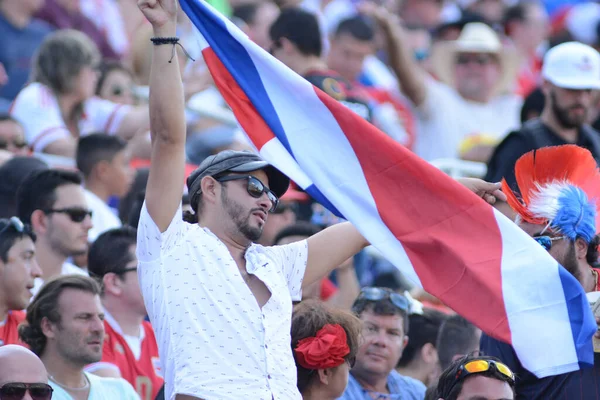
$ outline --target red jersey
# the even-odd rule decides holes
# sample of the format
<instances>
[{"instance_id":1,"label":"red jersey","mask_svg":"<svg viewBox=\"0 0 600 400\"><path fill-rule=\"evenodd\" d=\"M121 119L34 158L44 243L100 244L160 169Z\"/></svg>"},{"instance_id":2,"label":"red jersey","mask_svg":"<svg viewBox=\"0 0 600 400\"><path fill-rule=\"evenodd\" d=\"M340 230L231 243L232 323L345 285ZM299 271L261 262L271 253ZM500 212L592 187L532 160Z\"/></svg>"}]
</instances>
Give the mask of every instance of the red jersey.
<instances>
[{"instance_id":1,"label":"red jersey","mask_svg":"<svg viewBox=\"0 0 600 400\"><path fill-rule=\"evenodd\" d=\"M8 315L6 319L0 326L0 346L12 344L18 344L22 345L23 343L19 341L18 328L19 324L24 321L26 316L25 312L21 311L16 311L12 310L14 311L9 311Z\"/></svg>"},{"instance_id":2,"label":"red jersey","mask_svg":"<svg viewBox=\"0 0 600 400\"><path fill-rule=\"evenodd\" d=\"M102 359L97 366L101 366L101 364L110 364L118 368L122 377L130 383L135 389L139 395L141 400L154 400L163 383L163 379L160 373L159 356L157 344L153 330L149 322L143 321L143 338L141 344L141 350L139 359L136 359L134 354L118 326L113 326L105 319L104 323L105 329L105 337L103 347L103 354Z\"/></svg>"}]
</instances>

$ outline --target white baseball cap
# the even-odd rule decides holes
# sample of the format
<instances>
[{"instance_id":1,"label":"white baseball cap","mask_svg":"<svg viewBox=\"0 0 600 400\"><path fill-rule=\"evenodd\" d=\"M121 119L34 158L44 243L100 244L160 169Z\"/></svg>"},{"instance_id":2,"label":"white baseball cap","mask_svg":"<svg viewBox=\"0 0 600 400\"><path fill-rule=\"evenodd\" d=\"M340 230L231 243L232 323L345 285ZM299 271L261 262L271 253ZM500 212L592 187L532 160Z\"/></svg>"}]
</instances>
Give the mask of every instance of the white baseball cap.
<instances>
[{"instance_id":1,"label":"white baseball cap","mask_svg":"<svg viewBox=\"0 0 600 400\"><path fill-rule=\"evenodd\" d=\"M544 58L542 72L542 76L551 83L561 88L578 90L591 89L597 90L600 89L600 55L596 50L589 46L578 42L567 42L554 47L547 52Z\"/></svg>"}]
</instances>

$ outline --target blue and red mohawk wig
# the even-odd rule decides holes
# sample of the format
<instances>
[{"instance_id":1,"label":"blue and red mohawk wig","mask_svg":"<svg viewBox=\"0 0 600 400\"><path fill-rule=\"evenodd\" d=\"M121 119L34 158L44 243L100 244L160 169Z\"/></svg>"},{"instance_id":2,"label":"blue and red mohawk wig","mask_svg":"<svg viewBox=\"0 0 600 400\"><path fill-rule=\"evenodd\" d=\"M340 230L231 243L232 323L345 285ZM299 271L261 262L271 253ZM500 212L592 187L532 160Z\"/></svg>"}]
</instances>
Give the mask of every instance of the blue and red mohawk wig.
<instances>
[{"instance_id":1,"label":"blue and red mohawk wig","mask_svg":"<svg viewBox=\"0 0 600 400\"><path fill-rule=\"evenodd\" d=\"M534 224L547 225L554 231L566 236L573 241L580 237L589 244L596 235L600 220L600 173L596 161L588 150L574 145L565 145L538 149L525 154L515 163L515 172L520 198L511 190L504 179L502 183L503 190L507 196L508 203L521 220Z\"/></svg>"}]
</instances>

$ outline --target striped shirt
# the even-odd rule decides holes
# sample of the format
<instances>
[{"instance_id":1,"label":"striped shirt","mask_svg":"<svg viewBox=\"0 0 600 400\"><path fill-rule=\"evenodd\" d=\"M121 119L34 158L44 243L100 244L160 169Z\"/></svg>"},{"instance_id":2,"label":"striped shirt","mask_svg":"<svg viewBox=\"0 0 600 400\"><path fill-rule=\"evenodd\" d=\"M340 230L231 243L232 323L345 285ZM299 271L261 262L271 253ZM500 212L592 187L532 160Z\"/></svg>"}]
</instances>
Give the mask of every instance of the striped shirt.
<instances>
[{"instance_id":1,"label":"striped shirt","mask_svg":"<svg viewBox=\"0 0 600 400\"><path fill-rule=\"evenodd\" d=\"M345 393L337 400L422 400L425 394L426 388L424 384L414 378L403 376L394 370L392 370L387 379L387 387L390 393L386 394L369 391L363 388L354 377L350 373Z\"/></svg>"}]
</instances>

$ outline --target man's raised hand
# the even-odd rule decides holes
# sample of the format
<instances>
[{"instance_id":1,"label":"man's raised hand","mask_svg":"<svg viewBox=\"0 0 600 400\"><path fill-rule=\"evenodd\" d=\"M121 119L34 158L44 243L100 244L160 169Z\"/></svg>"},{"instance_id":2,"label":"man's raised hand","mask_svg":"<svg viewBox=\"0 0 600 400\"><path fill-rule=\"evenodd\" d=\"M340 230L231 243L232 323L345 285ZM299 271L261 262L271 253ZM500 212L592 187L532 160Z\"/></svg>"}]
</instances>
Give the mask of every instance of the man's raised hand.
<instances>
[{"instance_id":1,"label":"man's raised hand","mask_svg":"<svg viewBox=\"0 0 600 400\"><path fill-rule=\"evenodd\" d=\"M178 4L178 0L138 0L138 6L139 8L147 19L155 29L162 27L170 23L176 24Z\"/></svg>"}]
</instances>

